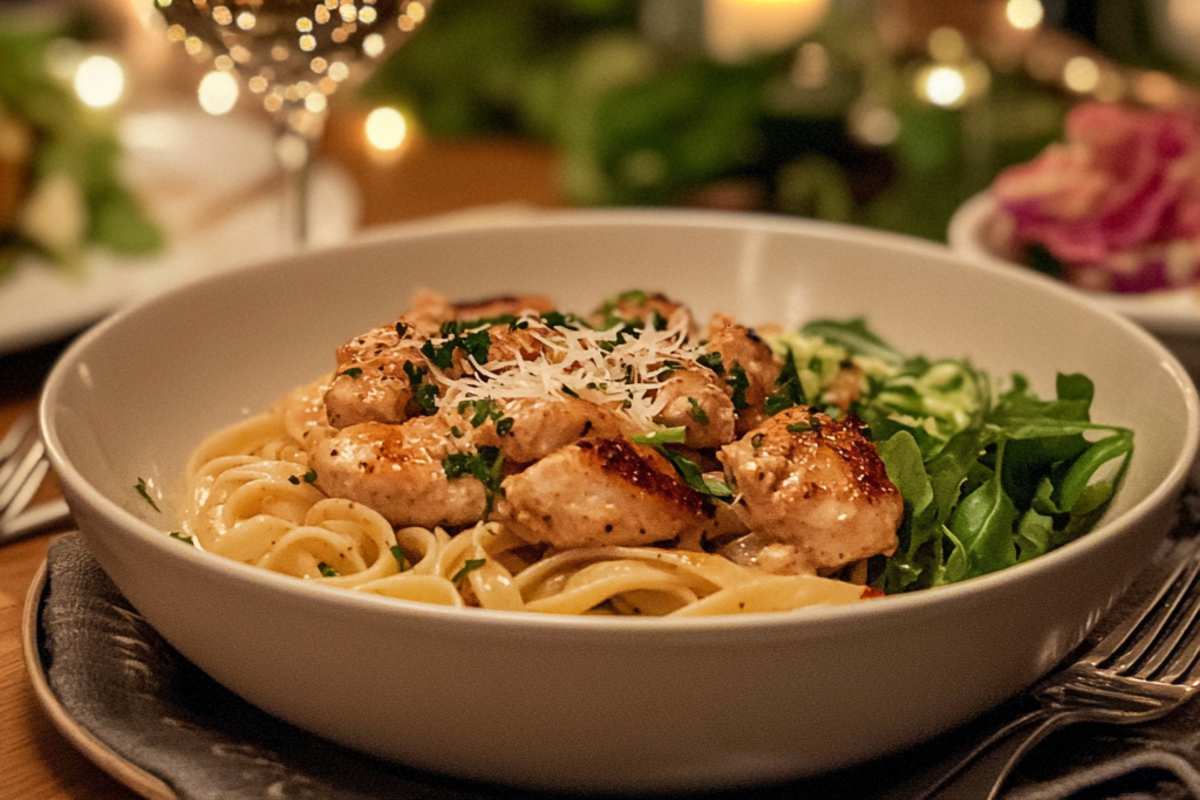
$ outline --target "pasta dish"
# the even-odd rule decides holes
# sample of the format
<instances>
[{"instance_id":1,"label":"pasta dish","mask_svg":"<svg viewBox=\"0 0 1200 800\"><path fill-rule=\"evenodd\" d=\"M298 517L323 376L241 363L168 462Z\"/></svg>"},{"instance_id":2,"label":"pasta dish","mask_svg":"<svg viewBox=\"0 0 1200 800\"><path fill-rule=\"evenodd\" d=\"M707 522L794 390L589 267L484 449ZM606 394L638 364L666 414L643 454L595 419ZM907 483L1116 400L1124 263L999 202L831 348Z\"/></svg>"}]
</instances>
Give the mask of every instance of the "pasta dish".
<instances>
[{"instance_id":1,"label":"pasta dish","mask_svg":"<svg viewBox=\"0 0 1200 800\"><path fill-rule=\"evenodd\" d=\"M965 362L902 358L855 321L792 332L749 328L722 312L701 324L687 307L659 294L632 291L613 297L585 316L560 311L546 298L528 295L460 305L432 292L420 292L406 313L341 345L330 373L289 393L264 412L215 433L198 446L188 467L188 495L179 538L231 559L349 590L446 605L570 614L706 615L789 610L819 604L840 604L968 577L1015 563L1082 533L1103 511L1132 448L1129 431L1106 428L1108 448L1065 498L1051 476L1095 449L1085 408L1048 435L1079 444L1042 470L1051 484L1014 499L1005 552L979 548L970 531L970 499L1003 475L1003 452L1023 449L980 422L994 412L988 380ZM941 459L960 450L971 454L952 486L955 503L942 503ZM1005 398L1029 401L1027 387L1020 382ZM1105 480L1093 480L1114 458L1122 466ZM1060 404L1080 386L1060 379ZM991 466L991 476L969 466L977 457Z\"/></svg>"}]
</instances>

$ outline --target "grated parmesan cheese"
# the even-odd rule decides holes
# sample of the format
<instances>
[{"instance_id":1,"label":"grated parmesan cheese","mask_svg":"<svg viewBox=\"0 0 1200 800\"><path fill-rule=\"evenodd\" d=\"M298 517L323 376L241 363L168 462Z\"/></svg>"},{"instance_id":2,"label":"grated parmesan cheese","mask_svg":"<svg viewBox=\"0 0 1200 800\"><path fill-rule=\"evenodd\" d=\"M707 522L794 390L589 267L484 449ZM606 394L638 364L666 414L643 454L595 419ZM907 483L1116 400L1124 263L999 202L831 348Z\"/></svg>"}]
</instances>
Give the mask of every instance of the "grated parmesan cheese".
<instances>
[{"instance_id":1,"label":"grated parmesan cheese","mask_svg":"<svg viewBox=\"0 0 1200 800\"><path fill-rule=\"evenodd\" d=\"M546 326L537 317L527 318L531 326L526 329L546 349L534 359L490 360L482 365L470 356L467 360L472 371L456 379L430 365L433 377L444 390L441 403L451 406L464 401L490 399L494 401L523 398L565 401L574 397L618 410L639 427L648 431L659 427L653 420L668 400L657 393L663 377L674 370L670 362L692 367L701 353L689 340L686 318L662 331L648 325L634 332L620 325L606 330Z\"/></svg>"}]
</instances>

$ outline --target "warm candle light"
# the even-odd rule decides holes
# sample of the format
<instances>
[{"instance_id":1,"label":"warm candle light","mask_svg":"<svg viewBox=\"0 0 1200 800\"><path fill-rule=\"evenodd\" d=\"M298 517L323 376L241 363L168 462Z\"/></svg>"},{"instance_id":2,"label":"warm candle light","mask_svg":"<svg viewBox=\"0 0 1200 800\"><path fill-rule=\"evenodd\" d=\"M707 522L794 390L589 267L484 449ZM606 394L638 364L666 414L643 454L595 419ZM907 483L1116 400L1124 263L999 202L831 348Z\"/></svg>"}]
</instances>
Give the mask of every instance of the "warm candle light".
<instances>
[{"instance_id":1,"label":"warm candle light","mask_svg":"<svg viewBox=\"0 0 1200 800\"><path fill-rule=\"evenodd\" d=\"M199 103L206 112L213 115L221 115L230 112L236 104L240 92L237 81L230 73L221 71L212 71L205 75L199 83L198 92Z\"/></svg>"},{"instance_id":2,"label":"warm candle light","mask_svg":"<svg viewBox=\"0 0 1200 800\"><path fill-rule=\"evenodd\" d=\"M819 24L829 9L830 0L705 0L705 36L708 52L715 59L728 62L737 61L759 53L781 49L795 43Z\"/></svg>"},{"instance_id":3,"label":"warm candle light","mask_svg":"<svg viewBox=\"0 0 1200 800\"><path fill-rule=\"evenodd\" d=\"M101 108L115 104L124 91L125 76L120 64L111 57L95 55L85 59L79 64L74 77L74 89L81 101L90 107Z\"/></svg>"},{"instance_id":4,"label":"warm candle light","mask_svg":"<svg viewBox=\"0 0 1200 800\"><path fill-rule=\"evenodd\" d=\"M383 106L373 109L364 120L363 133L370 148L369 153L371 158L378 163L383 164L394 163L408 148L412 134L409 123L402 112L392 107Z\"/></svg>"}]
</instances>

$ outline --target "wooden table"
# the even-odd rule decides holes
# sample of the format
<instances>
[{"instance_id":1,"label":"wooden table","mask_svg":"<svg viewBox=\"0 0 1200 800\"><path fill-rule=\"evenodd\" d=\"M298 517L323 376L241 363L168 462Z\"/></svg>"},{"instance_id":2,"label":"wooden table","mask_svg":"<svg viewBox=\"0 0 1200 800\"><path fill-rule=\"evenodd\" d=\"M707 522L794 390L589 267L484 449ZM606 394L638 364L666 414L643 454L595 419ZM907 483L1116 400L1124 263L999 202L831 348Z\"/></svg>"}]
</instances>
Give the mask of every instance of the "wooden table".
<instances>
[{"instance_id":1,"label":"wooden table","mask_svg":"<svg viewBox=\"0 0 1200 800\"><path fill-rule=\"evenodd\" d=\"M360 137L362 114L356 110L338 114L331 118L326 145L327 157L342 164L354 178L362 193L364 226L387 224L484 205L515 203L551 208L562 204L557 187L554 156L536 145L511 141L417 142L401 159L388 166L368 157ZM23 664L21 621L27 590L44 560L51 536L43 536L0 548L0 800L62 800L69 798L132 800L138 796L91 763L58 733L37 703ZM6 430L21 412L35 408L42 381L67 342L63 340L0 358L0 431ZM57 497L57 488L52 475L39 492L37 503Z\"/></svg>"}]
</instances>

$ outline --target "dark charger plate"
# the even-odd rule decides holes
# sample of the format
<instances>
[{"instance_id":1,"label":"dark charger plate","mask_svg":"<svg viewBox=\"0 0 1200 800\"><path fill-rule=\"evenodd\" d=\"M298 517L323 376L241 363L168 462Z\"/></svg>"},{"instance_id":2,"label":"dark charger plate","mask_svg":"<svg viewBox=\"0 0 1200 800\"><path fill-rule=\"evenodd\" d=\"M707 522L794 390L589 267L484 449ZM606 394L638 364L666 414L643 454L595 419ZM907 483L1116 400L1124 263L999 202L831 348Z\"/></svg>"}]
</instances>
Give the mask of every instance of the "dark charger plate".
<instances>
[{"instance_id":1,"label":"dark charger plate","mask_svg":"<svg viewBox=\"0 0 1200 800\"><path fill-rule=\"evenodd\" d=\"M246 800L276 797L339 800L485 800L549 798L553 795L450 778L371 758L300 730L265 713L223 688L174 650L134 610L95 561L77 534L66 534L52 543L44 570L30 590L25 619L26 661L38 698L58 729L92 761L136 792L152 800ZM1026 760L1012 780L1009 798L1200 798L1200 708L1193 703L1172 718L1132 730L1078 726L1051 737ZM923 745L869 764L797 782L688 795L716 799L898 800L913 796L989 730L1027 709L1029 700L1020 696L974 722ZM1129 594L1154 585L1154 575L1146 575Z\"/></svg>"}]
</instances>

